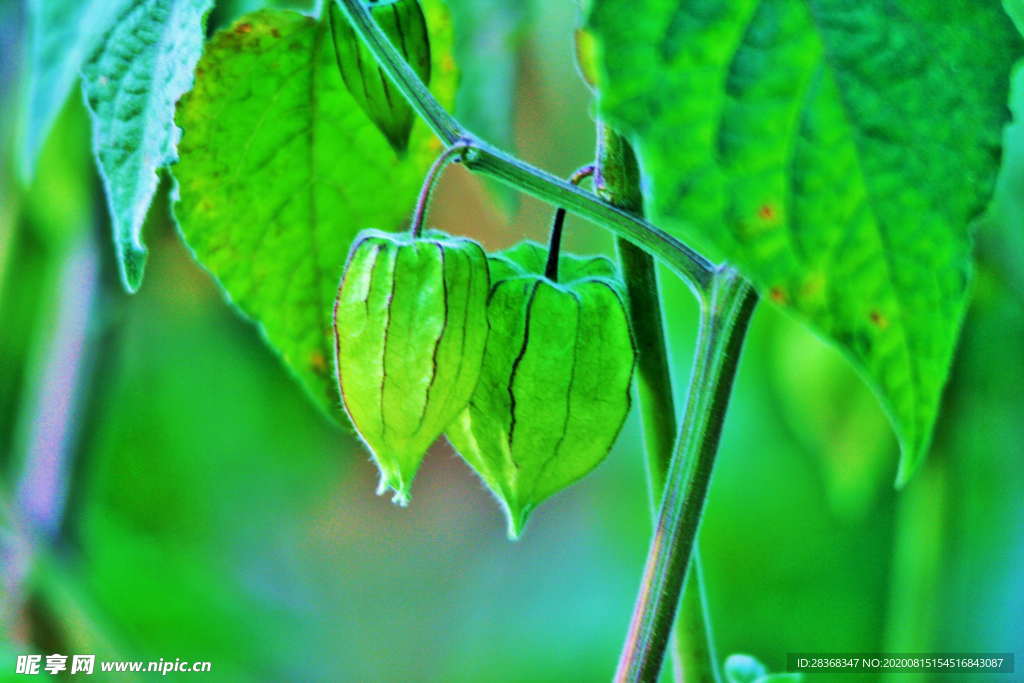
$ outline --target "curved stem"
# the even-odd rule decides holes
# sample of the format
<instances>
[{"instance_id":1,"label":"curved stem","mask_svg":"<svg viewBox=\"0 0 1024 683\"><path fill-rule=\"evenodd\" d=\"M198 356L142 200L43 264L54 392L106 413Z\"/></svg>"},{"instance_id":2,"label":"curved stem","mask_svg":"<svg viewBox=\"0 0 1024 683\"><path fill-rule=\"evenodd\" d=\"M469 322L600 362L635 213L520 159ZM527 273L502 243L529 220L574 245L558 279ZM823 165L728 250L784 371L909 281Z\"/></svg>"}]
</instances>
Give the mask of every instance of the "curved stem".
<instances>
[{"instance_id":1,"label":"curved stem","mask_svg":"<svg viewBox=\"0 0 1024 683\"><path fill-rule=\"evenodd\" d=\"M419 237L422 231L431 196L441 175L450 163L460 161L456 157L465 153L469 148L469 142L458 140L443 151L432 164L425 177L418 197L411 223L411 233L414 238Z\"/></svg>"},{"instance_id":2,"label":"curved stem","mask_svg":"<svg viewBox=\"0 0 1024 683\"><path fill-rule=\"evenodd\" d=\"M498 179L516 189L553 204L561 206L601 226L660 259L682 278L696 295L701 296L710 286L715 266L675 238L628 211L603 202L595 195L493 148L486 143L477 141L467 156L466 165Z\"/></svg>"},{"instance_id":3,"label":"curved stem","mask_svg":"<svg viewBox=\"0 0 1024 683\"><path fill-rule=\"evenodd\" d=\"M563 207L609 230L661 259L676 271L698 295L707 290L715 269L713 264L675 238L629 212L606 203L596 196L510 155L471 135L436 100L416 74L396 50L360 0L336 0L356 32L374 54L381 67L418 113L447 146L462 140L470 149L465 159L467 167L491 176L512 187L554 205Z\"/></svg>"},{"instance_id":4,"label":"curved stem","mask_svg":"<svg viewBox=\"0 0 1024 683\"><path fill-rule=\"evenodd\" d=\"M671 631L704 505L741 347L757 297L752 288L731 269L724 268L716 272L709 295L702 300L701 321L686 410L669 471L662 501L630 627L615 677L615 681L653 681L657 678Z\"/></svg>"}]
</instances>

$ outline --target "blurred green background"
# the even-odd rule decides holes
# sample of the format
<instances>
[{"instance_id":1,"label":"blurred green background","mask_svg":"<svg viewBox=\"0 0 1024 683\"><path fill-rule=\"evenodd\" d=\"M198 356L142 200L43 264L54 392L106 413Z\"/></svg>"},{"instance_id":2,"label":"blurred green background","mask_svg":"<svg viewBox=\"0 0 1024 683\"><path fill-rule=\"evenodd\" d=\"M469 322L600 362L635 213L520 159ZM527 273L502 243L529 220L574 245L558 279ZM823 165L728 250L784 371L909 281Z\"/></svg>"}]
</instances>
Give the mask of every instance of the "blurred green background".
<instances>
[{"instance_id":1,"label":"blurred green background","mask_svg":"<svg viewBox=\"0 0 1024 683\"><path fill-rule=\"evenodd\" d=\"M327 424L248 323L237 316L179 238L168 217L167 179L146 227L152 254L147 280L138 296L122 293L112 261L106 208L90 153L88 122L76 89L49 140L32 186L23 188L13 176L14 120L23 80L24 8L11 0L0 2L0 622L0 680L14 673L14 653L92 653L108 658L211 660L209 679L231 681L596 681L609 679L622 642L642 567L650 525L637 417L631 418L614 452L594 474L539 509L521 542L507 542L499 510L476 478L442 442L429 455L406 510L374 495L376 470L356 440ZM897 446L875 400L837 353L767 303L758 309L746 347L700 538L718 653L750 652L778 671L793 651L1017 651L1019 672L1024 665L1024 332L1024 131L1013 128L997 201L979 229L974 295L929 462L903 492L894 492ZM497 88L485 96L459 95L476 126L512 145L525 159L562 174L593 158L591 102L572 65L575 4L565 0L488 16L494 33L461 45L462 55L482 50L481 63L465 75L466 88ZM497 248L546 233L550 208L491 190L459 168L446 177L431 214L434 223ZM678 394L683 393L697 310L687 290L662 273ZM597 229L571 219L566 239L575 252L609 251L612 241ZM210 20L212 29L262 1L221 2ZM514 84L514 109L481 68ZM458 18L473 15L471 0L452 0Z\"/></svg>"}]
</instances>

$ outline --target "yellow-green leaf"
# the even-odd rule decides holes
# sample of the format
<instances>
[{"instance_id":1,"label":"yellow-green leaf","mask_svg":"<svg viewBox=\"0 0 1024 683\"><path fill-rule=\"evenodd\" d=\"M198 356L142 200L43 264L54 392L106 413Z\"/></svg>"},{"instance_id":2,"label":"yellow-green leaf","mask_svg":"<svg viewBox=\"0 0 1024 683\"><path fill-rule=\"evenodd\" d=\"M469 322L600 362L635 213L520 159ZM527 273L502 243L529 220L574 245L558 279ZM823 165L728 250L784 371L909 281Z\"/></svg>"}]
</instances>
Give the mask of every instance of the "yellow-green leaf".
<instances>
[{"instance_id":1,"label":"yellow-green leaf","mask_svg":"<svg viewBox=\"0 0 1024 683\"><path fill-rule=\"evenodd\" d=\"M327 23L294 12L266 10L247 15L211 39L197 68L195 88L179 102L176 121L183 131L178 163L172 170L178 186L174 211L186 241L241 311L258 323L267 341L320 406L340 422L344 421L332 372L331 309L350 243L362 227L397 229L406 225L421 178L441 146L421 122L415 124L407 155L399 160L384 136L348 94L336 67ZM447 105L454 96L454 67L450 54L450 27L441 2L425 2L434 55L432 90Z\"/></svg>"}]
</instances>

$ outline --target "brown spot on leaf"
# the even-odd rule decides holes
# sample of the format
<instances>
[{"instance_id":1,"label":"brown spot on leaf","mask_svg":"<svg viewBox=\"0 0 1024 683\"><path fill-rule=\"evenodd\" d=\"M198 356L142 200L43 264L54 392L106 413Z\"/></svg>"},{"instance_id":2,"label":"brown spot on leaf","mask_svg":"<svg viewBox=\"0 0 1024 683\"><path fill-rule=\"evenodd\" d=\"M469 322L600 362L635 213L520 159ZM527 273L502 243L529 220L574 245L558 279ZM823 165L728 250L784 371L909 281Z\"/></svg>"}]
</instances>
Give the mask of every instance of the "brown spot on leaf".
<instances>
[{"instance_id":1,"label":"brown spot on leaf","mask_svg":"<svg viewBox=\"0 0 1024 683\"><path fill-rule=\"evenodd\" d=\"M778 286L774 286L769 292L769 298L774 302L781 305L785 304L787 302L788 298L784 290Z\"/></svg>"},{"instance_id":2,"label":"brown spot on leaf","mask_svg":"<svg viewBox=\"0 0 1024 683\"><path fill-rule=\"evenodd\" d=\"M825 286L825 276L820 272L815 271L807 275L801 289L801 296L804 298L813 298L818 297L823 294Z\"/></svg>"},{"instance_id":3,"label":"brown spot on leaf","mask_svg":"<svg viewBox=\"0 0 1024 683\"><path fill-rule=\"evenodd\" d=\"M771 203L765 203L759 207L757 214L759 219L766 222L774 221L778 215L778 211L775 205Z\"/></svg>"},{"instance_id":4,"label":"brown spot on leaf","mask_svg":"<svg viewBox=\"0 0 1024 683\"><path fill-rule=\"evenodd\" d=\"M873 309L869 315L872 324L879 329L885 330L889 324L887 317L877 310Z\"/></svg>"},{"instance_id":5,"label":"brown spot on leaf","mask_svg":"<svg viewBox=\"0 0 1024 683\"><path fill-rule=\"evenodd\" d=\"M248 23L242 23L235 27L234 31L238 34L242 35L250 33L253 29L252 24Z\"/></svg>"},{"instance_id":6,"label":"brown spot on leaf","mask_svg":"<svg viewBox=\"0 0 1024 683\"><path fill-rule=\"evenodd\" d=\"M312 370L318 374L324 374L327 369L327 365L325 357L320 351L313 351L309 357L309 363Z\"/></svg>"},{"instance_id":7,"label":"brown spot on leaf","mask_svg":"<svg viewBox=\"0 0 1024 683\"><path fill-rule=\"evenodd\" d=\"M277 28L272 28L271 31L271 35L275 38L280 38L281 36L280 32Z\"/></svg>"}]
</instances>

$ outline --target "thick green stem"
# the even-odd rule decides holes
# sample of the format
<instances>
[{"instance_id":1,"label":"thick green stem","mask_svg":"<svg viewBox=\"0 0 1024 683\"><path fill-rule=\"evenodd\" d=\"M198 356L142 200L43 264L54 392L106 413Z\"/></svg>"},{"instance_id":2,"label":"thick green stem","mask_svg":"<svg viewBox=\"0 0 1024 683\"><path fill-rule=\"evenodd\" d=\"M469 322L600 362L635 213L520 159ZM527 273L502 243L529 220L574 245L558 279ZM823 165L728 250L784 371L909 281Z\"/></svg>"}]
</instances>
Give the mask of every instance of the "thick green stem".
<instances>
[{"instance_id":1,"label":"thick green stem","mask_svg":"<svg viewBox=\"0 0 1024 683\"><path fill-rule=\"evenodd\" d=\"M617 248L627 290L628 303L637 349L637 396L642 421L651 513L655 521L673 451L677 427L668 349L662 316L661 301L654 258L625 240L618 240ZM699 552L695 544L690 565L694 568L691 580L685 583L673 640L673 660L676 670L675 680L690 683L717 683L718 677ZM598 122L598 162L595 183L598 196L639 216L643 216L643 200L638 162L628 141L602 122Z\"/></svg>"},{"instance_id":2,"label":"thick green stem","mask_svg":"<svg viewBox=\"0 0 1024 683\"><path fill-rule=\"evenodd\" d=\"M657 679L671 631L702 514L742 344L757 298L753 289L730 268L722 268L715 274L709 295L702 299L701 321L686 410L667 478L656 529L653 535L637 601L615 679L619 681L653 681Z\"/></svg>"},{"instance_id":3,"label":"thick green stem","mask_svg":"<svg viewBox=\"0 0 1024 683\"><path fill-rule=\"evenodd\" d=\"M467 167L493 177L519 191L524 192L556 206L560 206L605 228L661 259L678 273L698 295L707 290L715 269L713 264L675 238L629 212L604 202L595 195L520 160L472 136L439 104L409 65L395 49L360 0L337 0L356 32L374 54L381 67L418 113L446 145L463 144L470 148L464 159Z\"/></svg>"},{"instance_id":4,"label":"thick green stem","mask_svg":"<svg viewBox=\"0 0 1024 683\"><path fill-rule=\"evenodd\" d=\"M616 244L627 290L628 305L637 349L637 391L642 418L651 504L655 511L660 501L664 480L672 455L676 432L676 415L667 349L654 258L628 241L619 239ZM643 200L640 188L640 174L636 159L628 142L608 127L599 122L597 154L598 159L595 188L599 197L638 216L643 216Z\"/></svg>"},{"instance_id":5,"label":"thick green stem","mask_svg":"<svg viewBox=\"0 0 1024 683\"><path fill-rule=\"evenodd\" d=\"M659 292L654 259L628 242L618 240L617 249L627 290L628 301L637 349L637 395L641 415L647 464L649 490L652 512L656 512L663 490L664 482L672 456L676 433L676 416L663 321L661 313Z\"/></svg>"}]
</instances>

